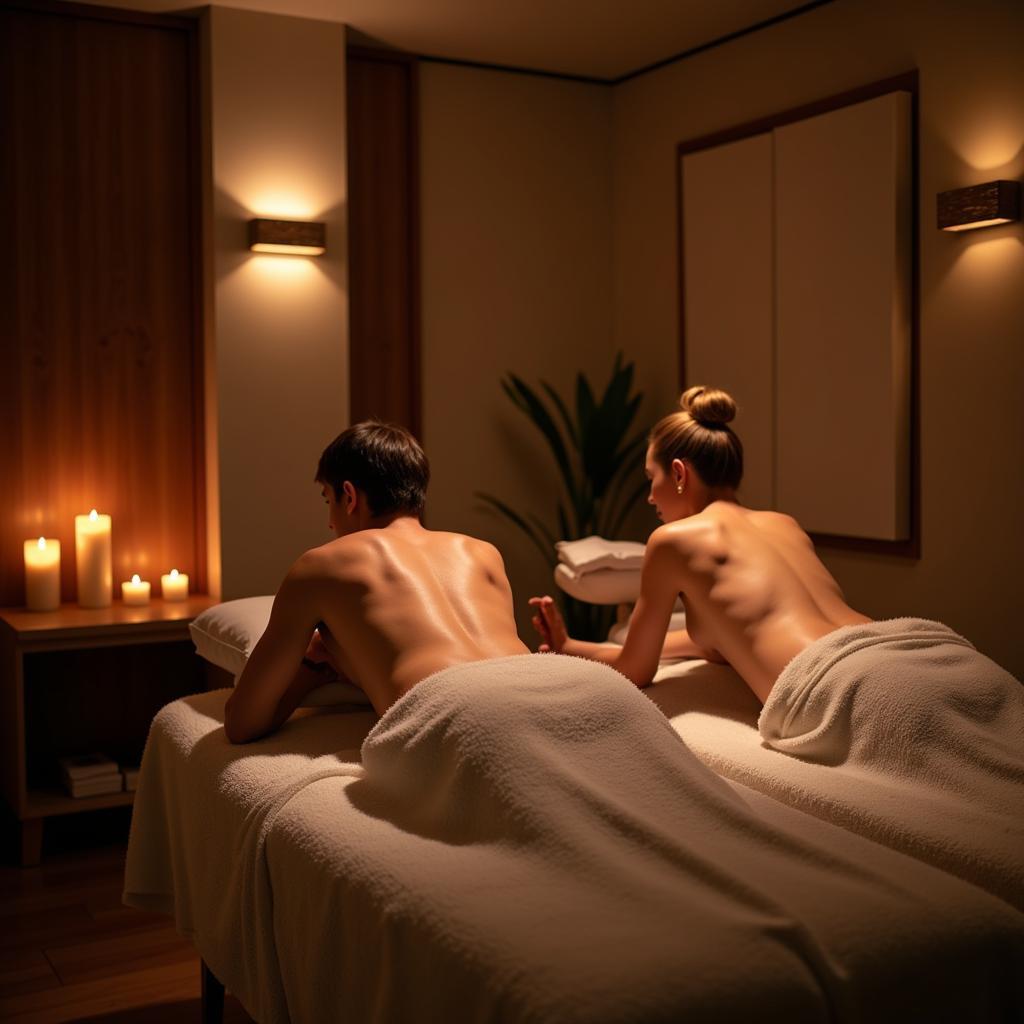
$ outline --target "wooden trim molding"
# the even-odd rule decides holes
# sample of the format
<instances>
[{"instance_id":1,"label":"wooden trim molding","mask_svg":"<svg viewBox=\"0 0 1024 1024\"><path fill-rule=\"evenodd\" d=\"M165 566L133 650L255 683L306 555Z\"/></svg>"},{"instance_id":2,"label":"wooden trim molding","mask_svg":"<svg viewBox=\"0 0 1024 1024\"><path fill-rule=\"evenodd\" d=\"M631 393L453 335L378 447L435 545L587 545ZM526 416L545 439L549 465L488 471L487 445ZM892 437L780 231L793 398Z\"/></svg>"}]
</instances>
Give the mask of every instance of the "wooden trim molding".
<instances>
[{"instance_id":1,"label":"wooden trim molding","mask_svg":"<svg viewBox=\"0 0 1024 1024\"><path fill-rule=\"evenodd\" d=\"M350 414L353 422L374 417L402 424L422 439L420 299L418 58L406 53L351 45L347 48L348 118L350 366Z\"/></svg>"}]
</instances>

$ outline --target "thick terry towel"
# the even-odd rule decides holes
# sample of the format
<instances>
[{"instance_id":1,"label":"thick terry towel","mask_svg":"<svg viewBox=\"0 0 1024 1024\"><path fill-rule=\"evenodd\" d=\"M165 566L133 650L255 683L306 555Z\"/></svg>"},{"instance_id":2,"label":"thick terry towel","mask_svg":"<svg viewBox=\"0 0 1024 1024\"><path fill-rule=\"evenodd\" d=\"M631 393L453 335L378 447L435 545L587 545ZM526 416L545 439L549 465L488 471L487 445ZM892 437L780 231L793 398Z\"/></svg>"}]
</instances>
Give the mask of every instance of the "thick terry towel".
<instances>
[{"instance_id":1,"label":"thick terry towel","mask_svg":"<svg viewBox=\"0 0 1024 1024\"><path fill-rule=\"evenodd\" d=\"M813 812L935 864L987 888L1024 910L1024 686L948 627L928 620L905 618L841 628L810 645L784 669L759 718L759 734L771 747L818 769L800 785Z\"/></svg>"},{"instance_id":2,"label":"thick terry towel","mask_svg":"<svg viewBox=\"0 0 1024 1024\"><path fill-rule=\"evenodd\" d=\"M324 775L352 779L360 774L359 748L375 717L364 710L341 714L305 713L260 742L242 746L229 744L223 730L223 706L231 690L219 690L179 699L161 709L151 725L140 769L126 860L124 903L141 909L172 914L179 931L191 940L212 970L242 1002L256 1021L288 1020L274 933L274 894L267 879L266 840L282 808L297 793Z\"/></svg>"},{"instance_id":3,"label":"thick terry towel","mask_svg":"<svg viewBox=\"0 0 1024 1024\"><path fill-rule=\"evenodd\" d=\"M171 908L222 979L260 1021L713 1021L759 1017L766 1006L794 1021L904 1021L917 1012L938 1020L997 1019L1023 1010L1024 918L977 888L717 777L697 760L646 696L606 666L556 655L527 655L459 666L430 677L401 698L374 726L362 747L362 768L324 749L331 716L301 719L261 744L232 749L217 727L193 721L213 707L212 694L176 702L158 716L148 745L125 877L128 903Z\"/></svg>"}]
</instances>

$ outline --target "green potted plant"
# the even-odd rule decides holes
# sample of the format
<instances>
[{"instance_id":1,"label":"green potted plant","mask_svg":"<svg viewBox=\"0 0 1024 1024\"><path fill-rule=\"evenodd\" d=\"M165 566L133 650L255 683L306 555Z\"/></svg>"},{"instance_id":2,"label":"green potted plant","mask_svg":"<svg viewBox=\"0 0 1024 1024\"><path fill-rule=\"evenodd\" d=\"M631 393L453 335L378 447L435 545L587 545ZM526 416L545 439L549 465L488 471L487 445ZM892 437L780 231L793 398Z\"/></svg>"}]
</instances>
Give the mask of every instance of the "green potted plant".
<instances>
[{"instance_id":1,"label":"green potted plant","mask_svg":"<svg viewBox=\"0 0 1024 1024\"><path fill-rule=\"evenodd\" d=\"M547 400L511 371L500 381L505 394L541 434L558 469L562 491L555 500L552 524L532 514L521 514L496 495L476 491L478 497L523 532L538 549L552 570L557 562L556 541L577 539L595 534L610 539L617 539L628 515L648 484L639 471L646 440L646 431L630 432L643 395L633 391L634 363L623 364L623 353L617 353L609 381L599 398L584 375L577 373L574 399L570 406L546 380L538 383ZM609 608L586 604L561 594L566 621L571 633L583 639L604 639L614 611Z\"/></svg>"}]
</instances>

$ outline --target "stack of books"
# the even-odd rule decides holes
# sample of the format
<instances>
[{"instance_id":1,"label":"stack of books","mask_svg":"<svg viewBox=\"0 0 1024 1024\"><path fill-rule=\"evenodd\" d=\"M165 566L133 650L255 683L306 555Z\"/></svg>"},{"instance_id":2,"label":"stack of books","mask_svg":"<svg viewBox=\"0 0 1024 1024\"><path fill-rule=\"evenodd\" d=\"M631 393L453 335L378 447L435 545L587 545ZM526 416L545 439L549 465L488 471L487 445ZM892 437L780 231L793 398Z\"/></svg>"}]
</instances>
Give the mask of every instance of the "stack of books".
<instances>
[{"instance_id":1,"label":"stack of books","mask_svg":"<svg viewBox=\"0 0 1024 1024\"><path fill-rule=\"evenodd\" d=\"M92 753L59 759L64 782L69 793L75 797L93 796L122 791L124 780L117 763L103 753Z\"/></svg>"}]
</instances>

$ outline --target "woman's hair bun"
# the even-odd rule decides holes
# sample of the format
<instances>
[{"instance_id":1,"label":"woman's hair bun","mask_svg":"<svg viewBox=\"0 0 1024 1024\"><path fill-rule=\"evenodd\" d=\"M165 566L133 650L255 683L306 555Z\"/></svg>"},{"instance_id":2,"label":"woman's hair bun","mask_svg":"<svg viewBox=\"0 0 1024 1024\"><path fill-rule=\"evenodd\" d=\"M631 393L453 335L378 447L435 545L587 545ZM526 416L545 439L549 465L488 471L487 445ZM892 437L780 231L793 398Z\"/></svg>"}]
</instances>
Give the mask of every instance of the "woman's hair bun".
<instances>
[{"instance_id":1,"label":"woman's hair bun","mask_svg":"<svg viewBox=\"0 0 1024 1024\"><path fill-rule=\"evenodd\" d=\"M734 399L726 392L719 389L699 385L688 388L680 397L680 407L691 416L693 420L702 426L710 428L724 427L735 418L737 408Z\"/></svg>"}]
</instances>

